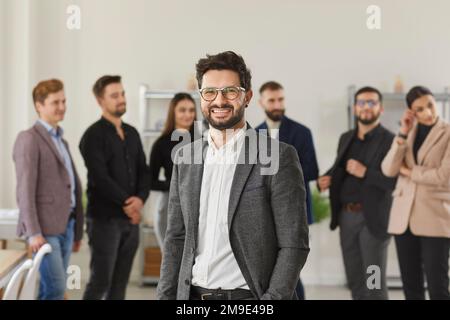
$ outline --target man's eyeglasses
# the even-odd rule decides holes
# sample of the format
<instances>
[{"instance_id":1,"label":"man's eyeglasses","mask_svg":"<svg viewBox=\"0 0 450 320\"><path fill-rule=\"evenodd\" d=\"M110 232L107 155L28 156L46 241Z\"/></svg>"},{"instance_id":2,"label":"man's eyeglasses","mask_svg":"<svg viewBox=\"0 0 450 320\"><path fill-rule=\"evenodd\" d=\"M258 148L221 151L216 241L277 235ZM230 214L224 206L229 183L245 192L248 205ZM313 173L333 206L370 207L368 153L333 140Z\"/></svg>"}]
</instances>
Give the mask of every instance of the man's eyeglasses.
<instances>
[{"instance_id":1,"label":"man's eyeglasses","mask_svg":"<svg viewBox=\"0 0 450 320\"><path fill-rule=\"evenodd\" d=\"M220 91L225 99L230 100L234 100L238 98L241 92L245 92L246 90L244 88L235 86L228 86L230 87L219 88L211 87L207 87L200 90L199 89L200 94L204 100L209 102L215 100L217 96L219 91Z\"/></svg>"},{"instance_id":2,"label":"man's eyeglasses","mask_svg":"<svg viewBox=\"0 0 450 320\"><path fill-rule=\"evenodd\" d=\"M365 106L366 102L369 108L373 108L379 104L379 102L378 100L368 99L370 100L359 99L357 100L356 100L355 104L359 107L363 108Z\"/></svg>"}]
</instances>

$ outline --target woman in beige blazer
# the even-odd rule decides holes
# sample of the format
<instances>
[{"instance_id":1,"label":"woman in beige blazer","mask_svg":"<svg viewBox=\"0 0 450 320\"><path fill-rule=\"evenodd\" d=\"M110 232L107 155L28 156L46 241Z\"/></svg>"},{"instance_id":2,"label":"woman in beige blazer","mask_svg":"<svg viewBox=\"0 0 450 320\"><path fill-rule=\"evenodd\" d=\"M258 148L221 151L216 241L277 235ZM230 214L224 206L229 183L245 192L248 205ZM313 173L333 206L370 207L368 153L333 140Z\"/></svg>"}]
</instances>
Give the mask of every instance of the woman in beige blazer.
<instances>
[{"instance_id":1,"label":"woman in beige blazer","mask_svg":"<svg viewBox=\"0 0 450 320\"><path fill-rule=\"evenodd\" d=\"M382 164L382 170L385 175L391 177L399 176L393 196L393 201L388 229L389 233L394 234L404 291L406 299L425 300L424 277L425 273L430 299L450 299L449 288L448 264L450 244L450 125L439 118L437 114L436 103L431 91L424 87L413 87L406 96L408 108L401 119L401 128Z\"/></svg>"}]
</instances>

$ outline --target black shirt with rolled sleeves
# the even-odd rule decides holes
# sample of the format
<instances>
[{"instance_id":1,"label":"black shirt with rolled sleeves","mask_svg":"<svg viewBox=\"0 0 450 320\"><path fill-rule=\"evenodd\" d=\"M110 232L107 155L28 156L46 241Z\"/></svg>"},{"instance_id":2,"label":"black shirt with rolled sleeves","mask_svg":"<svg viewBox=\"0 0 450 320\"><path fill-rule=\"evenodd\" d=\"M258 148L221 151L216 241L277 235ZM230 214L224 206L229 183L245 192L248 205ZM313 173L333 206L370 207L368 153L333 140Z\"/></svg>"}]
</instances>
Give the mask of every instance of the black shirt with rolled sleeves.
<instances>
[{"instance_id":1,"label":"black shirt with rolled sleeves","mask_svg":"<svg viewBox=\"0 0 450 320\"><path fill-rule=\"evenodd\" d=\"M87 129L82 138L79 147L88 171L88 181L87 194L88 200L87 215L96 218L118 218L129 219L123 210L126 200L132 196L138 196L144 203L149 196L149 171L146 161L141 140L138 132L134 127L122 122L125 139L121 139L112 123L103 117Z\"/></svg>"},{"instance_id":2,"label":"black shirt with rolled sleeves","mask_svg":"<svg viewBox=\"0 0 450 320\"><path fill-rule=\"evenodd\" d=\"M368 153L370 149L375 147L373 143L373 137L377 132L381 126L378 126L366 133L363 140L358 137L356 130L349 148L344 157L340 165L345 171L348 160L353 159L358 161L365 165L364 160L364 156ZM362 203L363 178L359 178L348 173L347 173L344 179L340 195L341 204L358 203Z\"/></svg>"}]
</instances>

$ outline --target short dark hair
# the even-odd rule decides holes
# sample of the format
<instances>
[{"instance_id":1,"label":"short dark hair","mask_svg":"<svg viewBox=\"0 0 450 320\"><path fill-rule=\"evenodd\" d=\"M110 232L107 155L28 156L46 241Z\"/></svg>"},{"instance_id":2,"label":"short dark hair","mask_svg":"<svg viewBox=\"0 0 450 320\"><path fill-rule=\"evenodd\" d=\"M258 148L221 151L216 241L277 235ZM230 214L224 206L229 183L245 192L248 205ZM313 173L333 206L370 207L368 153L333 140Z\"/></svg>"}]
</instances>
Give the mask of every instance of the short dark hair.
<instances>
[{"instance_id":1,"label":"short dark hair","mask_svg":"<svg viewBox=\"0 0 450 320\"><path fill-rule=\"evenodd\" d=\"M269 81L265 83L260 87L259 92L261 95L264 91L268 90L273 91L280 90L284 89L283 86L279 83L275 81Z\"/></svg>"},{"instance_id":2,"label":"short dark hair","mask_svg":"<svg viewBox=\"0 0 450 320\"><path fill-rule=\"evenodd\" d=\"M98 79L93 86L93 92L96 98L103 97L103 96L105 88L110 84L115 83L121 83L121 76L117 75L112 76L110 75L105 75Z\"/></svg>"},{"instance_id":3,"label":"short dark hair","mask_svg":"<svg viewBox=\"0 0 450 320\"><path fill-rule=\"evenodd\" d=\"M382 103L383 98L381 93L378 89L368 86L366 86L361 88L355 93L354 97L354 101L356 104L357 96L363 93L375 93L378 95L380 104Z\"/></svg>"},{"instance_id":4,"label":"short dark hair","mask_svg":"<svg viewBox=\"0 0 450 320\"><path fill-rule=\"evenodd\" d=\"M411 107L414 101L423 96L428 95L434 96L432 92L427 88L423 86L416 86L412 88L411 88L407 94L406 97L406 101L408 108L412 108Z\"/></svg>"},{"instance_id":5,"label":"short dark hair","mask_svg":"<svg viewBox=\"0 0 450 320\"><path fill-rule=\"evenodd\" d=\"M232 51L227 51L212 55L206 55L206 58L200 59L196 65L196 76L199 88L201 88L203 75L210 70L229 70L234 71L239 74L240 84L244 89L249 90L251 89L251 72L247 67L243 58L239 55Z\"/></svg>"}]
</instances>

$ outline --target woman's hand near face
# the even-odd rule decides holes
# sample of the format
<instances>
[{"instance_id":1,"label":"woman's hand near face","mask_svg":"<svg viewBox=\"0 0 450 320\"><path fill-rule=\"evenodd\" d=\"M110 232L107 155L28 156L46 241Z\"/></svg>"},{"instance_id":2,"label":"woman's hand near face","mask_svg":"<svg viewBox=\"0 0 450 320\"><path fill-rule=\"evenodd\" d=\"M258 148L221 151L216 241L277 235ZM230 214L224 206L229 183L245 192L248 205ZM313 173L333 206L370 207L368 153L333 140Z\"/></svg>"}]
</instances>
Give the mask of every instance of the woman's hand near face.
<instances>
[{"instance_id":1,"label":"woman's hand near face","mask_svg":"<svg viewBox=\"0 0 450 320\"><path fill-rule=\"evenodd\" d=\"M411 130L414 124L415 120L415 115L413 111L409 109L407 109L404 113L401 119L401 125L400 132L405 135L409 135L408 134Z\"/></svg>"}]
</instances>

